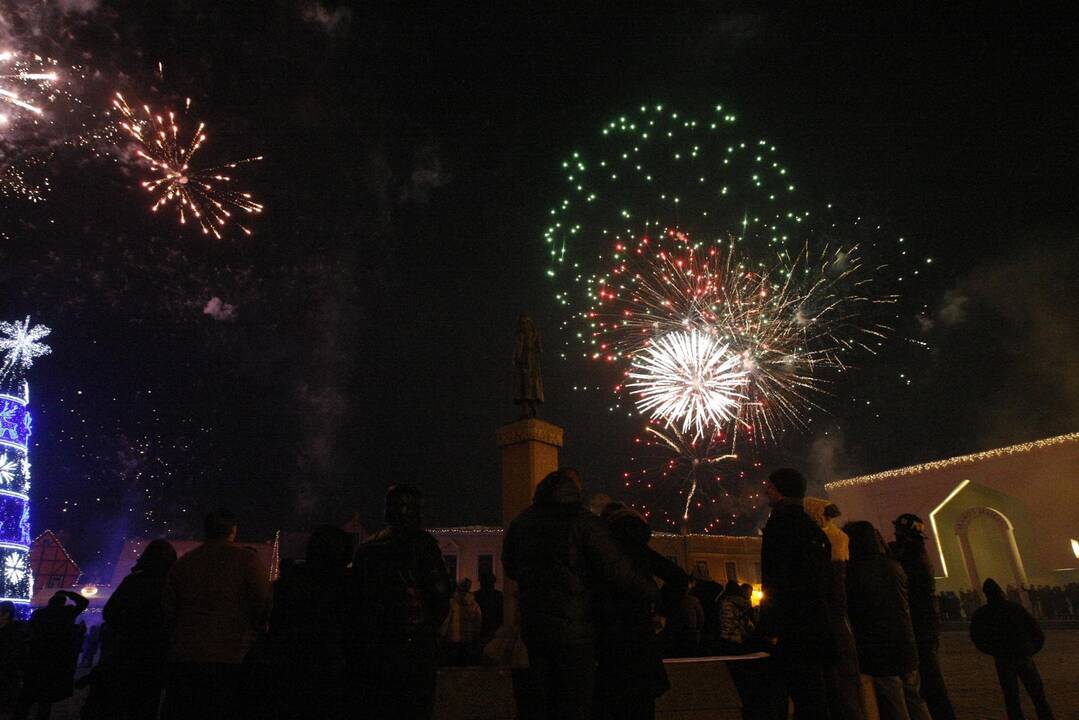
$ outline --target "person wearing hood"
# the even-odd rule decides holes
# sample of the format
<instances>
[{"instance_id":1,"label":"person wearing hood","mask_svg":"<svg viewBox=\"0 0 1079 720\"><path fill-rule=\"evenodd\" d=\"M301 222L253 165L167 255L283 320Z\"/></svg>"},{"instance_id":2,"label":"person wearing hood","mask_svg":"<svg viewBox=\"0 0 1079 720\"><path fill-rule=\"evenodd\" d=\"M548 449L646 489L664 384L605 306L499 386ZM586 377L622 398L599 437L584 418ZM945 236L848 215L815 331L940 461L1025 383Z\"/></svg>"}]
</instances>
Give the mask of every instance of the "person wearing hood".
<instances>
[{"instance_id":1,"label":"person wearing hood","mask_svg":"<svg viewBox=\"0 0 1079 720\"><path fill-rule=\"evenodd\" d=\"M650 598L627 593L611 583L598 587L595 599L597 666L593 720L652 720L655 716L655 700L670 688L655 632L655 607ZM636 572L643 576L656 577L663 581L662 595L669 612L683 612L690 578L681 568L649 547L651 532L642 515L624 504L615 502L607 504L601 515L618 547L630 560Z\"/></svg>"},{"instance_id":2,"label":"person wearing hood","mask_svg":"<svg viewBox=\"0 0 1079 720\"><path fill-rule=\"evenodd\" d=\"M925 544L926 540L924 524L917 515L906 513L898 517L893 523L895 530L895 541L889 544L889 553L903 568L909 583L909 603L913 628L919 655L919 674L921 681L921 694L927 705L934 720L955 720L956 716L948 694L938 659L939 639L939 620L934 575Z\"/></svg>"},{"instance_id":3,"label":"person wearing hood","mask_svg":"<svg viewBox=\"0 0 1079 720\"><path fill-rule=\"evenodd\" d=\"M353 548L352 536L334 525L321 525L313 531L307 542L304 562L296 564L273 584L273 602L266 641L271 682L269 695L276 698L276 710L282 720L295 720L342 716L344 700L346 647L350 594L348 568Z\"/></svg>"},{"instance_id":4,"label":"person wearing hood","mask_svg":"<svg viewBox=\"0 0 1079 720\"><path fill-rule=\"evenodd\" d=\"M830 501L818 498L805 498L805 511L829 539L831 550L831 581L826 598L830 627L836 646L837 655L835 663L826 669L826 679L829 707L833 720L864 720L866 715L859 670L857 650L847 613L846 578L847 566L850 556L848 536L834 524L834 518L841 516L838 507Z\"/></svg>"},{"instance_id":5,"label":"person wearing hood","mask_svg":"<svg viewBox=\"0 0 1079 720\"><path fill-rule=\"evenodd\" d=\"M360 544L353 558L352 576L356 601L354 612L355 643L351 650L357 696L353 709L366 720L429 720L433 712L437 675L438 632L448 615L453 586L436 539L422 528L422 494L415 486L400 484L388 488L385 515L387 526Z\"/></svg>"},{"instance_id":6,"label":"person wearing hood","mask_svg":"<svg viewBox=\"0 0 1079 720\"><path fill-rule=\"evenodd\" d=\"M1045 637L1039 625L1025 608L1017 603L1007 600L999 584L990 578L984 582L982 590L988 603L974 612L970 627L971 639L978 650L994 658L998 677L1004 696L1008 720L1023 720L1024 716L1019 695L1019 680L1023 683L1034 706L1039 720L1053 720L1053 714L1045 694L1043 683L1032 656L1044 646Z\"/></svg>"},{"instance_id":7,"label":"person wearing hood","mask_svg":"<svg viewBox=\"0 0 1079 720\"><path fill-rule=\"evenodd\" d=\"M847 570L848 613L856 644L860 671L872 677L874 689L881 720L931 720L927 707L919 692L918 659L907 596L907 579L898 563L888 557L882 536L870 522L859 521L846 524L843 529L850 539L850 558Z\"/></svg>"},{"instance_id":8,"label":"person wearing hood","mask_svg":"<svg viewBox=\"0 0 1079 720\"><path fill-rule=\"evenodd\" d=\"M636 566L614 540L604 522L582 505L581 476L574 469L566 468L551 472L535 489L532 505L512 521L504 537L502 561L506 577L517 582L521 637L528 651L531 672L538 691L541 717L560 720L577 720L590 717L593 700L596 632L594 609L594 594L604 586L636 601L654 602L659 595L654 579Z\"/></svg>"},{"instance_id":9,"label":"person wearing hood","mask_svg":"<svg viewBox=\"0 0 1079 720\"><path fill-rule=\"evenodd\" d=\"M789 697L794 703L796 720L829 718L825 671L835 660L835 646L830 627L827 598L831 585L831 547L826 535L806 513L804 506L807 481L796 469L783 468L770 473L765 488L772 510L763 531L761 555L761 569L763 590L759 632L771 647L770 676L766 686L774 693L775 704L785 713Z\"/></svg>"}]
</instances>

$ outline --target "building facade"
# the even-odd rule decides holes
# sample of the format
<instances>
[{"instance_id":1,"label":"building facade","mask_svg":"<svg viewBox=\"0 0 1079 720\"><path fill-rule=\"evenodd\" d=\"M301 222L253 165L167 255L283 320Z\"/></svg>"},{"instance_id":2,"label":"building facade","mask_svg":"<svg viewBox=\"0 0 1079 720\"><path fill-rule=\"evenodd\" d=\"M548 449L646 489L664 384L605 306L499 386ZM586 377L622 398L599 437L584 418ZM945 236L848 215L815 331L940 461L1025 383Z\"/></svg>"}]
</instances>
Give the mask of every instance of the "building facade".
<instances>
[{"instance_id":1,"label":"building facade","mask_svg":"<svg viewBox=\"0 0 1079 720\"><path fill-rule=\"evenodd\" d=\"M893 519L904 513L914 513L925 521L940 590L979 589L985 578L992 577L1003 586L1062 585L1079 579L1079 432L1051 438L828 483L825 488L842 511L844 520L869 520L887 537L891 536Z\"/></svg>"}]
</instances>

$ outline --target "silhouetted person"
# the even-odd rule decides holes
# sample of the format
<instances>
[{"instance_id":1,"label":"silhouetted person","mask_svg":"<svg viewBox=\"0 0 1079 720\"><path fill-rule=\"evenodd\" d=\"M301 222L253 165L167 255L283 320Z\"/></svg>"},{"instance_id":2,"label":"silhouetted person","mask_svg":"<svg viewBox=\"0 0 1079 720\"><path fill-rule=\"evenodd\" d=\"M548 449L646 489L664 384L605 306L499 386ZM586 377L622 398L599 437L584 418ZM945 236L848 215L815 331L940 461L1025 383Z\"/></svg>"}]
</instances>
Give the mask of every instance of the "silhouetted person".
<instances>
[{"instance_id":1,"label":"silhouetted person","mask_svg":"<svg viewBox=\"0 0 1079 720\"><path fill-rule=\"evenodd\" d=\"M597 670L593 720L650 720L655 717L655 700L670 688L655 632L655 607L650 597L625 592L621 586L605 584L596 589L595 612L597 624ZM620 503L611 503L604 509L602 517L618 547L629 559L636 573L648 579L656 577L663 581L663 589L668 595L665 604L675 612L681 611L688 589L689 577L681 568L649 547L651 531L640 513Z\"/></svg>"},{"instance_id":2,"label":"silhouetted person","mask_svg":"<svg viewBox=\"0 0 1079 720\"><path fill-rule=\"evenodd\" d=\"M77 593L63 590L55 593L44 608L34 611L28 624L29 646L23 685L13 716L14 720L22 720L28 717L32 706L37 705L36 717L40 720L48 720L54 703L72 696L75 670L86 627L75 623L78 616L89 606L89 600ZM69 599L73 605L66 604Z\"/></svg>"},{"instance_id":3,"label":"silhouetted person","mask_svg":"<svg viewBox=\"0 0 1079 720\"><path fill-rule=\"evenodd\" d=\"M847 611L846 574L850 556L848 536L835 525L834 519L841 514L835 503L817 498L807 498L805 502L806 512L822 530L828 538L831 549L831 582L827 596L829 623L836 649L836 661L826 669L826 680L830 712L833 720L863 720L865 716L857 650Z\"/></svg>"},{"instance_id":4,"label":"silhouetted person","mask_svg":"<svg viewBox=\"0 0 1079 720\"><path fill-rule=\"evenodd\" d=\"M493 639L498 630L503 626L504 602L503 593L495 588L496 579L493 573L483 572L480 576L480 589L473 593L475 599L481 610L482 618L479 644L481 648Z\"/></svg>"},{"instance_id":5,"label":"silhouetted person","mask_svg":"<svg viewBox=\"0 0 1079 720\"><path fill-rule=\"evenodd\" d=\"M1044 646L1044 634L1036 621L1021 605L1007 600L1000 586L991 578L982 585L988 603L974 612L970 628L970 636L978 650L994 657L998 677L1004 696L1008 720L1023 720L1024 716L1019 695L1019 680L1023 684L1035 707L1039 720L1052 720L1053 714L1047 700L1042 680L1032 657Z\"/></svg>"},{"instance_id":6,"label":"silhouetted person","mask_svg":"<svg viewBox=\"0 0 1079 720\"><path fill-rule=\"evenodd\" d=\"M209 513L205 520L205 542L176 561L167 576L163 604L166 621L172 629L164 709L165 720L185 720L196 717L207 720L230 719L239 716L242 695L242 664L255 640L257 632L265 627L270 605L269 574L254 551L235 544L238 526L236 517L226 509Z\"/></svg>"},{"instance_id":7,"label":"silhouetted person","mask_svg":"<svg viewBox=\"0 0 1079 720\"><path fill-rule=\"evenodd\" d=\"M860 671L872 677L881 720L930 720L928 710L919 692L918 658L907 598L907 579L899 564L887 556L883 539L871 523L861 521L845 524L844 530L850 538L850 557L847 580L848 610L858 652Z\"/></svg>"},{"instance_id":8,"label":"silhouetted person","mask_svg":"<svg viewBox=\"0 0 1079 720\"><path fill-rule=\"evenodd\" d=\"M450 609L445 628L445 636L448 665L463 666L476 664L478 659L476 652L482 624L482 612L471 592L471 580L465 577L458 584L450 603Z\"/></svg>"},{"instance_id":9,"label":"silhouetted person","mask_svg":"<svg viewBox=\"0 0 1079 720\"><path fill-rule=\"evenodd\" d=\"M281 720L300 720L343 717L345 710L347 631L350 620L350 593L352 589L348 569L352 553L352 536L331 524L315 528L308 541L304 562L293 566L290 571L275 582L267 642L270 657L273 694L277 699L277 717Z\"/></svg>"},{"instance_id":10,"label":"silhouetted person","mask_svg":"<svg viewBox=\"0 0 1079 720\"><path fill-rule=\"evenodd\" d=\"M539 692L539 716L553 720L576 720L590 717L593 695L595 665L593 595L604 584L629 597L652 602L656 594L654 581L637 570L615 543L603 521L581 505L581 480L578 472L567 468L550 473L536 488L532 505L513 521L505 534L502 560L506 576L518 582L521 636L528 650L531 675Z\"/></svg>"},{"instance_id":11,"label":"silhouetted person","mask_svg":"<svg viewBox=\"0 0 1079 720\"><path fill-rule=\"evenodd\" d=\"M901 515L894 521L895 539L889 546L890 554L903 568L909 583L908 597L912 623L919 656L919 675L921 683L921 695L925 701L934 720L955 720L956 716L946 688L938 660L939 640L939 620L934 575L925 544L924 524L918 516L909 513Z\"/></svg>"},{"instance_id":12,"label":"silhouetted person","mask_svg":"<svg viewBox=\"0 0 1079 720\"><path fill-rule=\"evenodd\" d=\"M721 608L724 589L720 584L711 579L706 569L698 569L694 571L691 577L692 585L690 592L697 600L702 609L703 620L700 632L699 648L702 655L723 654L719 651L721 628Z\"/></svg>"},{"instance_id":13,"label":"silhouetted person","mask_svg":"<svg viewBox=\"0 0 1079 720\"><path fill-rule=\"evenodd\" d=\"M164 589L168 573L178 557L171 543L158 539L148 544L130 573L113 592L103 609L104 631L109 637L109 647L92 673L92 690L86 704L96 711L95 717L114 718L121 720L151 720L157 717L165 676L165 668L169 647L169 632L163 609Z\"/></svg>"},{"instance_id":14,"label":"silhouetted person","mask_svg":"<svg viewBox=\"0 0 1079 720\"><path fill-rule=\"evenodd\" d=\"M353 566L357 603L355 611L356 646L353 658L358 691L357 716L371 720L426 719L431 717L436 683L438 632L447 616L453 585L445 567L437 541L421 527L422 495L415 486L395 485L387 491L385 517L388 526L364 541L356 551Z\"/></svg>"},{"instance_id":15,"label":"silhouetted person","mask_svg":"<svg viewBox=\"0 0 1079 720\"><path fill-rule=\"evenodd\" d=\"M13 710L18 698L27 650L27 638L25 625L18 621L14 604L10 601L2 601L0 605L0 712L7 712Z\"/></svg>"},{"instance_id":16,"label":"silhouetted person","mask_svg":"<svg viewBox=\"0 0 1079 720\"><path fill-rule=\"evenodd\" d=\"M772 472L765 487L772 510L763 532L761 562L763 593L759 633L771 644L770 675L769 685L776 698L776 712L785 713L788 697L794 702L796 720L808 720L829 717L824 669L835 659L834 641L830 630L827 597L831 584L831 547L824 533L806 513L803 505L807 482L797 470L784 468Z\"/></svg>"}]
</instances>

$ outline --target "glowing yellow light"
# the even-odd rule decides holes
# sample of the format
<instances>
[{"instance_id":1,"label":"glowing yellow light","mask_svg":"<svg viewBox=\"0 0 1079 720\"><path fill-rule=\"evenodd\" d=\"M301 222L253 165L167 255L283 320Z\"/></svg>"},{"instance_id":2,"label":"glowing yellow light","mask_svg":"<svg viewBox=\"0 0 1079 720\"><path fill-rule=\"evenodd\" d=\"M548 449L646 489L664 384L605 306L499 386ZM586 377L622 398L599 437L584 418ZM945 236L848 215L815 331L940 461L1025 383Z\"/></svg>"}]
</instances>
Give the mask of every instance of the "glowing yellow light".
<instances>
[{"instance_id":1,"label":"glowing yellow light","mask_svg":"<svg viewBox=\"0 0 1079 720\"><path fill-rule=\"evenodd\" d=\"M1075 539L1071 539L1070 542L1073 554L1079 560L1079 540Z\"/></svg>"},{"instance_id":2,"label":"glowing yellow light","mask_svg":"<svg viewBox=\"0 0 1079 720\"><path fill-rule=\"evenodd\" d=\"M98 587L90 585L92 586L86 586L80 589L80 592L84 597L91 598L98 594Z\"/></svg>"},{"instance_id":3,"label":"glowing yellow light","mask_svg":"<svg viewBox=\"0 0 1079 720\"><path fill-rule=\"evenodd\" d=\"M754 585L751 595L751 603L753 607L758 607L761 603L764 597L764 593L762 587L759 585Z\"/></svg>"},{"instance_id":4,"label":"glowing yellow light","mask_svg":"<svg viewBox=\"0 0 1079 720\"><path fill-rule=\"evenodd\" d=\"M944 579L949 577L948 569L944 555L942 542L936 521L936 514L941 510L960 492L970 483L970 480L963 480L939 505L930 512L929 517L938 551Z\"/></svg>"}]
</instances>

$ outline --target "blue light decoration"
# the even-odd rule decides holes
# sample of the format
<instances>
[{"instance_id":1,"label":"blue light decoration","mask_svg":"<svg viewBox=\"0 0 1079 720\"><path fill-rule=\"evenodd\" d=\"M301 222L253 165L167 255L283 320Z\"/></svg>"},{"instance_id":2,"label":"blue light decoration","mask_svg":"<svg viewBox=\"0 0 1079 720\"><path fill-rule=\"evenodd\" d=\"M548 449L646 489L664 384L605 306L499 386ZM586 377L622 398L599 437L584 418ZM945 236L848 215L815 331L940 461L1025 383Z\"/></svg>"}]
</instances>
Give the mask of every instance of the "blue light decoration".
<instances>
[{"instance_id":1,"label":"blue light decoration","mask_svg":"<svg viewBox=\"0 0 1079 720\"><path fill-rule=\"evenodd\" d=\"M30 496L31 480L29 454L29 443L32 430L32 418L29 408L29 386L24 376L36 358L52 351L39 341L51 332L47 326L31 326L29 316L22 322L0 322L0 351L5 352L0 367L0 600L7 600L28 609L33 592L33 581L29 554L31 541L30 530Z\"/></svg>"}]
</instances>

